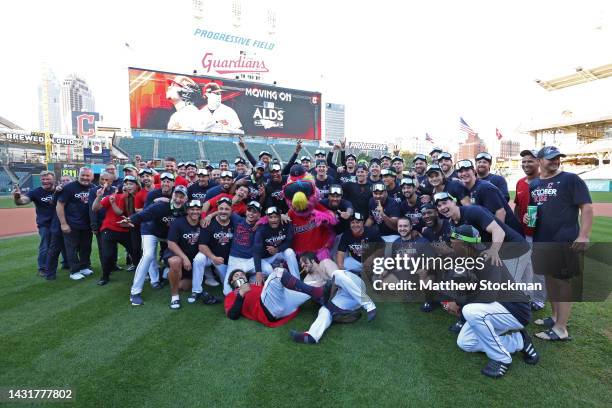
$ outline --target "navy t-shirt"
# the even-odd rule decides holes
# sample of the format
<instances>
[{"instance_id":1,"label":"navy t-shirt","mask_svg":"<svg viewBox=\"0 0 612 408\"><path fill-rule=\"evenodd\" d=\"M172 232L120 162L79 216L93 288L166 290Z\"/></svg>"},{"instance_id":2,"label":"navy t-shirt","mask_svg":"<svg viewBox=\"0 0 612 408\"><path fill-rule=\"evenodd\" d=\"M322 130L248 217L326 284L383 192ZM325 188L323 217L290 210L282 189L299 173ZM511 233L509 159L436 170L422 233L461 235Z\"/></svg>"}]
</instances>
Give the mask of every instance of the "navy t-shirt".
<instances>
[{"instance_id":1,"label":"navy t-shirt","mask_svg":"<svg viewBox=\"0 0 612 408\"><path fill-rule=\"evenodd\" d=\"M217 184L211 180L204 188L198 183L191 184L188 188L188 194L189 200L199 200L203 202L205 201L205 197L208 190L216 186Z\"/></svg>"},{"instance_id":2,"label":"navy t-shirt","mask_svg":"<svg viewBox=\"0 0 612 408\"><path fill-rule=\"evenodd\" d=\"M350 173L346 171L341 173L337 173L336 178L340 184L350 183L349 182L355 183L357 182L357 178L355 172L351 173Z\"/></svg>"},{"instance_id":3,"label":"navy t-shirt","mask_svg":"<svg viewBox=\"0 0 612 408\"><path fill-rule=\"evenodd\" d=\"M414 207L409 203L407 199L404 198L400 205L400 213L402 217L409 218L411 221L412 229L421 232L425 225L422 219L422 214L420 210L421 204L420 198L417 198Z\"/></svg>"},{"instance_id":4,"label":"navy t-shirt","mask_svg":"<svg viewBox=\"0 0 612 408\"><path fill-rule=\"evenodd\" d=\"M579 206L592 202L588 189L584 181L574 173L562 172L555 176L544 180L538 178L533 180L529 185L531 198L530 203L538 206L536 228L534 236L534 242L573 242L579 235Z\"/></svg>"},{"instance_id":5,"label":"navy t-shirt","mask_svg":"<svg viewBox=\"0 0 612 408\"><path fill-rule=\"evenodd\" d=\"M350 219L345 219L339 216L338 212L346 212L349 208L353 208L352 204L348 200L342 199L341 200L338 208L332 209L329 203L329 197L320 201L321 204L335 213L336 218L339 222L333 226L335 233L339 235L347 231L350 227Z\"/></svg>"},{"instance_id":6,"label":"navy t-shirt","mask_svg":"<svg viewBox=\"0 0 612 408\"><path fill-rule=\"evenodd\" d=\"M355 259L359 262L362 262L362 257L364 250L364 244L370 243L383 242L381 235L376 227L364 227L364 232L361 236L357 237L353 235L352 231L348 231L342 235L339 243L338 250L345 253L345 256L349 256Z\"/></svg>"},{"instance_id":7,"label":"navy t-shirt","mask_svg":"<svg viewBox=\"0 0 612 408\"><path fill-rule=\"evenodd\" d=\"M469 197L469 192L467 188L460 182L453 180L446 180L442 191L446 192L450 194L457 199L458 205L461 205L460 201L465 197ZM434 189L432 185L427 182L426 184L422 184L419 188L423 194L429 195L433 197L434 193Z\"/></svg>"},{"instance_id":8,"label":"navy t-shirt","mask_svg":"<svg viewBox=\"0 0 612 408\"><path fill-rule=\"evenodd\" d=\"M369 215L374 219L374 225L377 225L380 233L383 236L392 235L396 235L399 233L395 230L390 228L384 223L382 215L377 211L377 203L375 199L371 198L369 202ZM398 204L393 200L388 197L382 205L385 214L389 217L400 217L400 209Z\"/></svg>"},{"instance_id":9,"label":"navy t-shirt","mask_svg":"<svg viewBox=\"0 0 612 408\"><path fill-rule=\"evenodd\" d=\"M78 181L74 181L67 184L63 189L58 197L58 201L65 203L65 214L66 220L71 229L80 230L86 230L90 229L89 205L88 206L90 186L83 186Z\"/></svg>"},{"instance_id":10,"label":"navy t-shirt","mask_svg":"<svg viewBox=\"0 0 612 408\"><path fill-rule=\"evenodd\" d=\"M266 250L266 247L271 246L278 248L278 251L281 252L287 249L291 246L293 239L293 226L290 224L282 224L276 228L272 228L269 224L259 225L255 234L253 251L255 267L257 271L261 271L261 259L274 256Z\"/></svg>"},{"instance_id":11,"label":"navy t-shirt","mask_svg":"<svg viewBox=\"0 0 612 408\"><path fill-rule=\"evenodd\" d=\"M231 220L228 225L224 226L219 223L215 216L207 228L202 229L199 240L199 244L208 246L212 253L217 256L224 258L224 264L227 264L230 252L231 245L233 238L234 225Z\"/></svg>"},{"instance_id":12,"label":"navy t-shirt","mask_svg":"<svg viewBox=\"0 0 612 408\"><path fill-rule=\"evenodd\" d=\"M36 223L38 227L51 227L51 222L56 211L54 200L53 202L54 188L48 191L41 187L29 191L26 195L34 204L36 209Z\"/></svg>"},{"instance_id":13,"label":"navy t-shirt","mask_svg":"<svg viewBox=\"0 0 612 408\"><path fill-rule=\"evenodd\" d=\"M519 221L516 217L513 211L508 204L508 202L497 187L487 181L477 179L473 187L470 192L471 203L487 208L493 215L494 213L501 208L505 208L506 214L503 222L522 235L524 235L522 227Z\"/></svg>"},{"instance_id":14,"label":"navy t-shirt","mask_svg":"<svg viewBox=\"0 0 612 408\"><path fill-rule=\"evenodd\" d=\"M387 189L388 198L393 199L399 206L401 202L402 202L404 198L399 185L397 183L394 188L391 190Z\"/></svg>"},{"instance_id":15,"label":"navy t-shirt","mask_svg":"<svg viewBox=\"0 0 612 408\"><path fill-rule=\"evenodd\" d=\"M405 254L410 257L417 257L424 256L428 257L436 255L433 251L429 241L423 237L420 236L414 239L404 240L400 237L399 237L393 242L392 247L392 252L393 256L399 255L401 256Z\"/></svg>"},{"instance_id":16,"label":"navy t-shirt","mask_svg":"<svg viewBox=\"0 0 612 408\"><path fill-rule=\"evenodd\" d=\"M159 238L166 239L168 234L169 227L175 219L185 215L185 208L183 207L177 209L173 208L171 203L162 202L152 204L141 211L129 217L132 223L136 224L141 223L141 235L153 235Z\"/></svg>"},{"instance_id":17,"label":"navy t-shirt","mask_svg":"<svg viewBox=\"0 0 612 408\"><path fill-rule=\"evenodd\" d=\"M451 235L452 230L450 224L449 219L445 218L438 220L439 225L441 224L440 230L436 230L435 228L425 227L422 232L422 236L430 242L432 243L439 242L450 243Z\"/></svg>"},{"instance_id":18,"label":"navy t-shirt","mask_svg":"<svg viewBox=\"0 0 612 408\"><path fill-rule=\"evenodd\" d=\"M372 197L371 186L369 183L362 184L356 183L347 183L343 185L344 198L351 202L355 211L360 213L364 216L369 213L369 201Z\"/></svg>"},{"instance_id":19,"label":"navy t-shirt","mask_svg":"<svg viewBox=\"0 0 612 408\"><path fill-rule=\"evenodd\" d=\"M266 190L266 196L265 207L268 208L274 206L284 213L288 213L288 207L285 201L282 189L286 181L287 176L283 176L282 182L275 182L270 179L266 184L265 188Z\"/></svg>"},{"instance_id":20,"label":"navy t-shirt","mask_svg":"<svg viewBox=\"0 0 612 408\"><path fill-rule=\"evenodd\" d=\"M488 181L499 189L506 201L509 201L510 196L509 195L507 183L504 177L496 174L489 173L486 177L481 178L481 180Z\"/></svg>"},{"instance_id":21,"label":"navy t-shirt","mask_svg":"<svg viewBox=\"0 0 612 408\"><path fill-rule=\"evenodd\" d=\"M194 226L190 225L185 215L184 217L177 218L170 224L167 239L177 244L190 260L194 259L198 252L198 245L201 228L199 222Z\"/></svg>"},{"instance_id":22,"label":"navy t-shirt","mask_svg":"<svg viewBox=\"0 0 612 408\"><path fill-rule=\"evenodd\" d=\"M320 199L324 199L328 197L330 186L335 183L335 181L332 177L328 176L325 181L320 180L317 178L315 178L315 184L320 194Z\"/></svg>"},{"instance_id":23,"label":"navy t-shirt","mask_svg":"<svg viewBox=\"0 0 612 408\"><path fill-rule=\"evenodd\" d=\"M458 224L451 220L451 224L457 225L468 224L476 228L479 232L483 243L492 243L492 235L485 228L494 221L505 231L504 243L511 243L513 244L501 246L500 254L500 258L505 259L515 258L525 253L529 250L529 245L523 236L496 218L485 208L477 205L461 206L459 208L461 216Z\"/></svg>"}]
</instances>

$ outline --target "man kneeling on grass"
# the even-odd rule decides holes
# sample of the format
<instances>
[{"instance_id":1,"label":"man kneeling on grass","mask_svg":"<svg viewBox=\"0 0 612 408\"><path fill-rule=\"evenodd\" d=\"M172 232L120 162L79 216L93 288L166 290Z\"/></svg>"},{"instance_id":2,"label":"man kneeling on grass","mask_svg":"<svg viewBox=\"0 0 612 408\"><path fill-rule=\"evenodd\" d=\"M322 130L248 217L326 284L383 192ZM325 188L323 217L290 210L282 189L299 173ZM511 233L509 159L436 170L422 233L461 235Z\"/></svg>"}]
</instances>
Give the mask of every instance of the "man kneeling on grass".
<instances>
[{"instance_id":1,"label":"man kneeling on grass","mask_svg":"<svg viewBox=\"0 0 612 408\"><path fill-rule=\"evenodd\" d=\"M192 200L187 205L187 215L174 220L170 226L168 234L168 247L164 254L164 260L168 263L170 270L169 275L169 279L171 287L171 298L170 309L180 309L181 305L179 295L179 290L191 290L192 286L192 276L198 276L202 280L203 273L193 273L193 268L203 268L202 264L194 263L194 259L198 253L199 238L200 232L200 218L202 207L200 200ZM211 305L221 301L204 291L200 295L206 305Z\"/></svg>"},{"instance_id":2,"label":"man kneeling on grass","mask_svg":"<svg viewBox=\"0 0 612 408\"><path fill-rule=\"evenodd\" d=\"M311 298L319 303L324 304L326 300L325 294L328 293L329 286L323 287L315 287L305 284L299 280L299 276L295 276L283 268L275 268L266 280L263 286L257 283L249 284L246 273L240 269L233 270L227 278L232 290L225 298L225 310L228 317L232 320L236 320L243 316L251 320L257 321L269 327L277 327L284 324L295 317L298 312L298 307Z\"/></svg>"}]
</instances>

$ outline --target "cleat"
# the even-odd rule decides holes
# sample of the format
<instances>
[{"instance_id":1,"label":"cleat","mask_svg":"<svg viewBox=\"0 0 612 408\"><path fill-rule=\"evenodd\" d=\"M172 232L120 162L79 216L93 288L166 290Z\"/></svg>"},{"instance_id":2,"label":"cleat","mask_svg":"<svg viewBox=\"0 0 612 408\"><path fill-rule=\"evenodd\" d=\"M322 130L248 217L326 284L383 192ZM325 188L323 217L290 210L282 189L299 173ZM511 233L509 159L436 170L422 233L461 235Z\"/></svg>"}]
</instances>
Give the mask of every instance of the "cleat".
<instances>
[{"instance_id":1,"label":"cleat","mask_svg":"<svg viewBox=\"0 0 612 408\"><path fill-rule=\"evenodd\" d=\"M134 272L136 270L136 266L132 264L133 265L130 265L126 267L126 271L130 272Z\"/></svg>"},{"instance_id":2,"label":"cleat","mask_svg":"<svg viewBox=\"0 0 612 408\"><path fill-rule=\"evenodd\" d=\"M432 312L434 308L433 304L428 302L424 302L420 307L420 310L425 313Z\"/></svg>"},{"instance_id":3,"label":"cleat","mask_svg":"<svg viewBox=\"0 0 612 408\"><path fill-rule=\"evenodd\" d=\"M141 294L139 293L140 294L131 295L130 297L130 301L132 306L140 306L144 304Z\"/></svg>"},{"instance_id":4,"label":"cleat","mask_svg":"<svg viewBox=\"0 0 612 408\"><path fill-rule=\"evenodd\" d=\"M371 322L376 318L377 314L377 309L375 308L367 312L367 313L368 319L367 317L368 322Z\"/></svg>"},{"instance_id":5,"label":"cleat","mask_svg":"<svg viewBox=\"0 0 612 408\"><path fill-rule=\"evenodd\" d=\"M107 279L100 279L97 283L98 286L103 286L109 283L109 280Z\"/></svg>"},{"instance_id":6,"label":"cleat","mask_svg":"<svg viewBox=\"0 0 612 408\"><path fill-rule=\"evenodd\" d=\"M178 300L174 300L170 303L169 307L174 310L177 310L181 308L181 304L180 299Z\"/></svg>"},{"instance_id":7,"label":"cleat","mask_svg":"<svg viewBox=\"0 0 612 408\"><path fill-rule=\"evenodd\" d=\"M89 269L90 268L86 268L79 271L83 276L89 276L93 274L94 273L93 270Z\"/></svg>"},{"instance_id":8,"label":"cleat","mask_svg":"<svg viewBox=\"0 0 612 408\"><path fill-rule=\"evenodd\" d=\"M523 355L523 359L527 364L534 365L538 363L539 359L539 355L536 350L533 343L531 338L525 329L519 330L522 337L524 345L521 351Z\"/></svg>"},{"instance_id":9,"label":"cleat","mask_svg":"<svg viewBox=\"0 0 612 408\"><path fill-rule=\"evenodd\" d=\"M162 288L162 286L160 282L154 282L156 283L152 283L151 286L152 288L157 290Z\"/></svg>"},{"instance_id":10,"label":"cleat","mask_svg":"<svg viewBox=\"0 0 612 408\"><path fill-rule=\"evenodd\" d=\"M497 361L493 360L489 360L488 364L481 370L482 374L491 378L500 378L505 375L510 367L511 363L504 363Z\"/></svg>"},{"instance_id":11,"label":"cleat","mask_svg":"<svg viewBox=\"0 0 612 408\"><path fill-rule=\"evenodd\" d=\"M212 305L223 302L222 301L222 300L206 292L203 292L201 297L204 304L207 305Z\"/></svg>"},{"instance_id":12,"label":"cleat","mask_svg":"<svg viewBox=\"0 0 612 408\"><path fill-rule=\"evenodd\" d=\"M306 332L299 332L293 329L290 331L290 335L295 342L303 344L316 344L315 340L311 335Z\"/></svg>"},{"instance_id":13,"label":"cleat","mask_svg":"<svg viewBox=\"0 0 612 408\"><path fill-rule=\"evenodd\" d=\"M465 323L461 320L459 320L450 326L448 330L454 333L459 334L464 324Z\"/></svg>"},{"instance_id":14,"label":"cleat","mask_svg":"<svg viewBox=\"0 0 612 408\"><path fill-rule=\"evenodd\" d=\"M81 273L79 272L75 272L70 274L70 279L75 280L80 280L84 278L85 276Z\"/></svg>"}]
</instances>

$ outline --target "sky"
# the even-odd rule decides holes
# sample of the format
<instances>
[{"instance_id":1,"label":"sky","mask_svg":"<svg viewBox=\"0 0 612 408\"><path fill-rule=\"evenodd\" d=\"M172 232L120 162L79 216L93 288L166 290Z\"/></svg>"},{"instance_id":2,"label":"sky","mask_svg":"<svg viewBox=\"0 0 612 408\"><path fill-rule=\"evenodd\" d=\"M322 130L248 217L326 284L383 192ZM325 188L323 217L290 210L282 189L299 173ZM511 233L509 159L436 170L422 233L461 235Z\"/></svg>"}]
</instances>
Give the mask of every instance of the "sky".
<instances>
[{"instance_id":1,"label":"sky","mask_svg":"<svg viewBox=\"0 0 612 408\"><path fill-rule=\"evenodd\" d=\"M568 1L448 1L402 2L382 0L371 2L310 0L301 2L271 0L260 1L261 5L273 3L278 15L277 48L269 79L285 87L321 91L326 101L346 104L346 131L349 141L388 141L429 133L437 143L451 145L461 138L457 123L461 115L485 140L492 140L498 127L507 138L516 138L533 123L549 122L568 109L580 114L610 113L611 78L566 91L547 92L535 83L535 79L550 79L575 72L577 65L587 68L612 63L612 2L604 0ZM129 127L129 111L127 66L135 66L187 73L192 71L189 61L202 52L192 40L191 0L157 1L33 1L0 3L3 62L0 71L4 80L0 103L0 115L28 129L38 129L37 94L42 62L48 64L60 80L75 71L89 83L96 99L96 110L102 113L106 125Z\"/></svg>"}]
</instances>

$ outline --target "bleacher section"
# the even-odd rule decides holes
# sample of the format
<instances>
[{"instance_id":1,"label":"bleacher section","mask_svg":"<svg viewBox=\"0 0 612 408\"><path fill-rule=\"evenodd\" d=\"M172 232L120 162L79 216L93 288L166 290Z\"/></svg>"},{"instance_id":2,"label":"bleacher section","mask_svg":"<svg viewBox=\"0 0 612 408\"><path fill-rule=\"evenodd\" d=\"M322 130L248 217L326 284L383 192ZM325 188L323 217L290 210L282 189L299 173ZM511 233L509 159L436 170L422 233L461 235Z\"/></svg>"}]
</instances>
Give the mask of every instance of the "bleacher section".
<instances>
[{"instance_id":1,"label":"bleacher section","mask_svg":"<svg viewBox=\"0 0 612 408\"><path fill-rule=\"evenodd\" d=\"M203 141L203 143L206 158L210 163L214 164L218 163L221 159L225 159L229 161L233 164L233 160L239 155L238 150L235 144L231 142L209 141Z\"/></svg>"},{"instance_id":2,"label":"bleacher section","mask_svg":"<svg viewBox=\"0 0 612 408\"><path fill-rule=\"evenodd\" d=\"M159 141L158 149L159 155L163 157L168 156L174 157L183 162L190 161L197 161L201 160L198 145L196 141L188 140L164 139L158 139Z\"/></svg>"},{"instance_id":3,"label":"bleacher section","mask_svg":"<svg viewBox=\"0 0 612 408\"><path fill-rule=\"evenodd\" d=\"M11 186L11 181L12 181L10 177L3 168L0 168L0 193L7 193L11 191L10 184Z\"/></svg>"},{"instance_id":4,"label":"bleacher section","mask_svg":"<svg viewBox=\"0 0 612 408\"><path fill-rule=\"evenodd\" d=\"M152 138L116 138L115 142L119 148L126 152L129 156L133 158L135 154L140 154L144 160L149 160L154 159L153 155L154 149L154 144L155 140Z\"/></svg>"}]
</instances>

